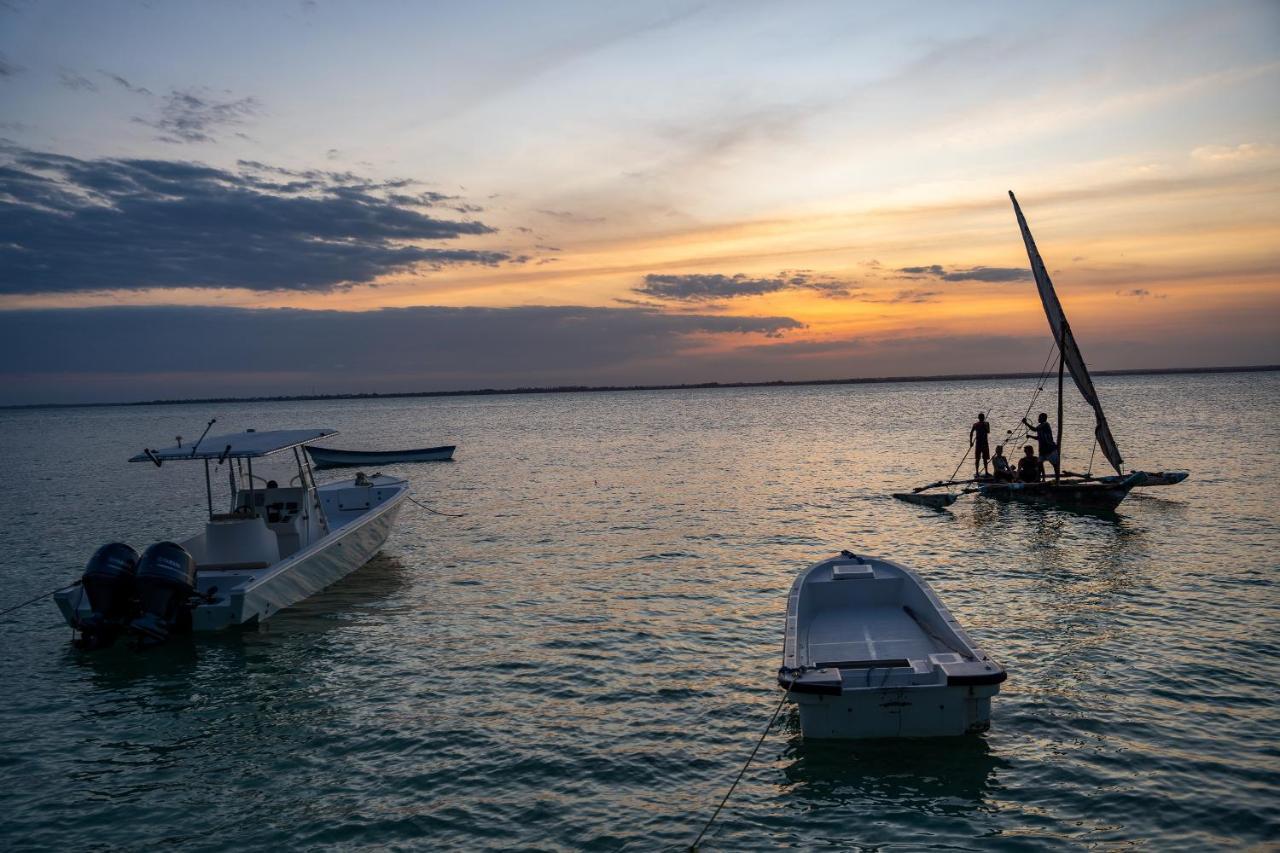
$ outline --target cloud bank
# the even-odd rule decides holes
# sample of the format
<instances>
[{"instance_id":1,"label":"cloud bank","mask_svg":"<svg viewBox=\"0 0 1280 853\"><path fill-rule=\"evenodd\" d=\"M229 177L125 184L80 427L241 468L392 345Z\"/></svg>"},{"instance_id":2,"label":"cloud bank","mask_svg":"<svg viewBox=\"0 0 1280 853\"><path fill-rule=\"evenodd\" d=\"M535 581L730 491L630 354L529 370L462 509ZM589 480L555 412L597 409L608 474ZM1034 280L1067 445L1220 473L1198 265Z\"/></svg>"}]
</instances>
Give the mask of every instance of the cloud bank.
<instances>
[{"instance_id":1,"label":"cloud bank","mask_svg":"<svg viewBox=\"0 0 1280 853\"><path fill-rule=\"evenodd\" d=\"M652 298L667 301L694 302L710 302L740 297L755 296L787 290L808 290L829 298L848 297L857 284L818 275L806 270L784 271L773 277L765 278L751 278L741 273L733 275L715 274L646 274L643 286L633 288L633 292Z\"/></svg>"},{"instance_id":2,"label":"cloud bank","mask_svg":"<svg viewBox=\"0 0 1280 853\"><path fill-rule=\"evenodd\" d=\"M934 278L938 280L950 282L975 281L993 283L1000 283L1032 280L1032 274L1028 268L1017 267L1013 268L978 266L967 268L958 268L949 270L938 264L921 266L911 266L899 268L896 271L906 278Z\"/></svg>"},{"instance_id":3,"label":"cloud bank","mask_svg":"<svg viewBox=\"0 0 1280 853\"><path fill-rule=\"evenodd\" d=\"M0 151L0 294L23 294L163 288L245 288L253 290L329 291L420 266L436 268L454 264L494 264L509 259L505 253L458 248L424 247L418 243L491 233L494 229L480 222L439 218L428 209L451 201L448 195L417 191L412 181L374 182L349 173L290 170L244 161L235 172L179 160L113 159L85 160L8 146Z\"/></svg>"},{"instance_id":4,"label":"cloud bank","mask_svg":"<svg viewBox=\"0 0 1280 853\"><path fill-rule=\"evenodd\" d=\"M777 336L804 325L788 317L734 317L718 315L670 314L637 308L547 307L482 308L416 307L357 312L181 306L128 307L0 311L0 399L26 401L70 381L69 399L95 399L102 394L96 386L104 376L129 382L124 398L304 393L313 382L345 392L600 382L653 359L668 359L711 336ZM282 375L311 377L306 385L276 378Z\"/></svg>"}]
</instances>

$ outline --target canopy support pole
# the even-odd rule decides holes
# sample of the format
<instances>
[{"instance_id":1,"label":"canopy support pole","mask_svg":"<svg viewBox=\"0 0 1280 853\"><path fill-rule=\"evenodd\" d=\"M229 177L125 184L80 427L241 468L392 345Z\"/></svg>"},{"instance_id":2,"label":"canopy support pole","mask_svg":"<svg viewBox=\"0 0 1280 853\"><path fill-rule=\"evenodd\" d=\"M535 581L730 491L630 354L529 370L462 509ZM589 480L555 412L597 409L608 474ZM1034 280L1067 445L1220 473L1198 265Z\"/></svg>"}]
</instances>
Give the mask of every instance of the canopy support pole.
<instances>
[{"instance_id":1,"label":"canopy support pole","mask_svg":"<svg viewBox=\"0 0 1280 853\"><path fill-rule=\"evenodd\" d=\"M204 470L206 482L206 488L208 508L208 513L211 520L213 516L211 480L209 461L206 457L204 460Z\"/></svg>"}]
</instances>

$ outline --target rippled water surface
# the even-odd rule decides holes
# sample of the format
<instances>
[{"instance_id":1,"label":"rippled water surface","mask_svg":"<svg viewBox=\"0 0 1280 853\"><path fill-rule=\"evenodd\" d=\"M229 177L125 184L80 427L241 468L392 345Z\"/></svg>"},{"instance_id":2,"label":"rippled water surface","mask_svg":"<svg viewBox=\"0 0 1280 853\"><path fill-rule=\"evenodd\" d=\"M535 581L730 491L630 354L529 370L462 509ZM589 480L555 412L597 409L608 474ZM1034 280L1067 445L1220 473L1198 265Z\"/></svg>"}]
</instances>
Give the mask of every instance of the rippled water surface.
<instances>
[{"instance_id":1,"label":"rippled water surface","mask_svg":"<svg viewBox=\"0 0 1280 853\"><path fill-rule=\"evenodd\" d=\"M961 739L836 745L802 742L789 705L702 847L707 849L988 847L993 841L1028 850L1078 846L1207 849L1269 844L1280 833L1277 550L1280 545L1280 374L1104 378L1098 383L1123 451L1136 467L1192 469L1183 485L1135 494L1112 519L965 498L943 512L896 503L886 493L947 475L955 464L976 410L992 406L998 436L1023 412L1027 381L20 411L0 413L5 479L0 491L0 605L7 606L74 578L97 544L119 538L138 546L195 531L202 522L204 478L196 467L123 464L134 451L198 433L210 416L226 429L331 426L344 431L338 446L459 445L456 462L387 468L412 480L419 500L466 517L452 520L408 506L381 557L336 586L257 630L146 652L76 653L51 602L28 607L0 623L0 847L116 850L173 841L195 850L285 847L647 850L687 847L739 768L775 706L785 593L798 570L843 548L896 558L920 570L977 640L1009 669L988 735ZM1073 468L1087 465L1087 417L1072 401L1064 444Z\"/></svg>"}]
</instances>

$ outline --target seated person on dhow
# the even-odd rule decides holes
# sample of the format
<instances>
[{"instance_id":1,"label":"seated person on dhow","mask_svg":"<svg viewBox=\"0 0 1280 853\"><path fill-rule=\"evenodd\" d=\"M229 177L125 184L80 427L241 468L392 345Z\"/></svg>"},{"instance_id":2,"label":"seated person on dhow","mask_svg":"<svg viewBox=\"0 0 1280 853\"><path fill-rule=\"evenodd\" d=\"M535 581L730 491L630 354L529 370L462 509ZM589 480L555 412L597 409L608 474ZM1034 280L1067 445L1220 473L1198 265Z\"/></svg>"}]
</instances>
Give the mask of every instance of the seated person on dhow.
<instances>
[{"instance_id":1,"label":"seated person on dhow","mask_svg":"<svg viewBox=\"0 0 1280 853\"><path fill-rule=\"evenodd\" d=\"M991 460L993 471L994 479L999 482L1012 482L1015 478L1014 471L1008 459L1003 453L1003 445L997 445L994 450L994 454Z\"/></svg>"},{"instance_id":2,"label":"seated person on dhow","mask_svg":"<svg viewBox=\"0 0 1280 853\"><path fill-rule=\"evenodd\" d=\"M1043 480L1043 465L1041 461L1035 454L1034 449L1030 444L1024 447L1024 457L1019 460L1018 467L1018 479L1023 482L1034 483Z\"/></svg>"}]
</instances>

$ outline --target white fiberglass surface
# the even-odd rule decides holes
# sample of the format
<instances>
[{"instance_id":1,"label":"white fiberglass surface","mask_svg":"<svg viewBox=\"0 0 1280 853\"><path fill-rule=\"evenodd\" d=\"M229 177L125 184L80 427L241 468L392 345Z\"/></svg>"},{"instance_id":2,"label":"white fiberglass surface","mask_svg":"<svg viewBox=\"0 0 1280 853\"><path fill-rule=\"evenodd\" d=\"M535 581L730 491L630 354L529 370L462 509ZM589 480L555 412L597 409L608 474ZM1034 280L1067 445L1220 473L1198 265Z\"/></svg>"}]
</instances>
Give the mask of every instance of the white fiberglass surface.
<instances>
[{"instance_id":1,"label":"white fiberglass surface","mask_svg":"<svg viewBox=\"0 0 1280 853\"><path fill-rule=\"evenodd\" d=\"M820 611L813 616L808 629L807 647L810 665L856 661L904 659L923 659L934 653L948 650L933 643L919 625L897 604L888 606L853 607Z\"/></svg>"}]
</instances>

